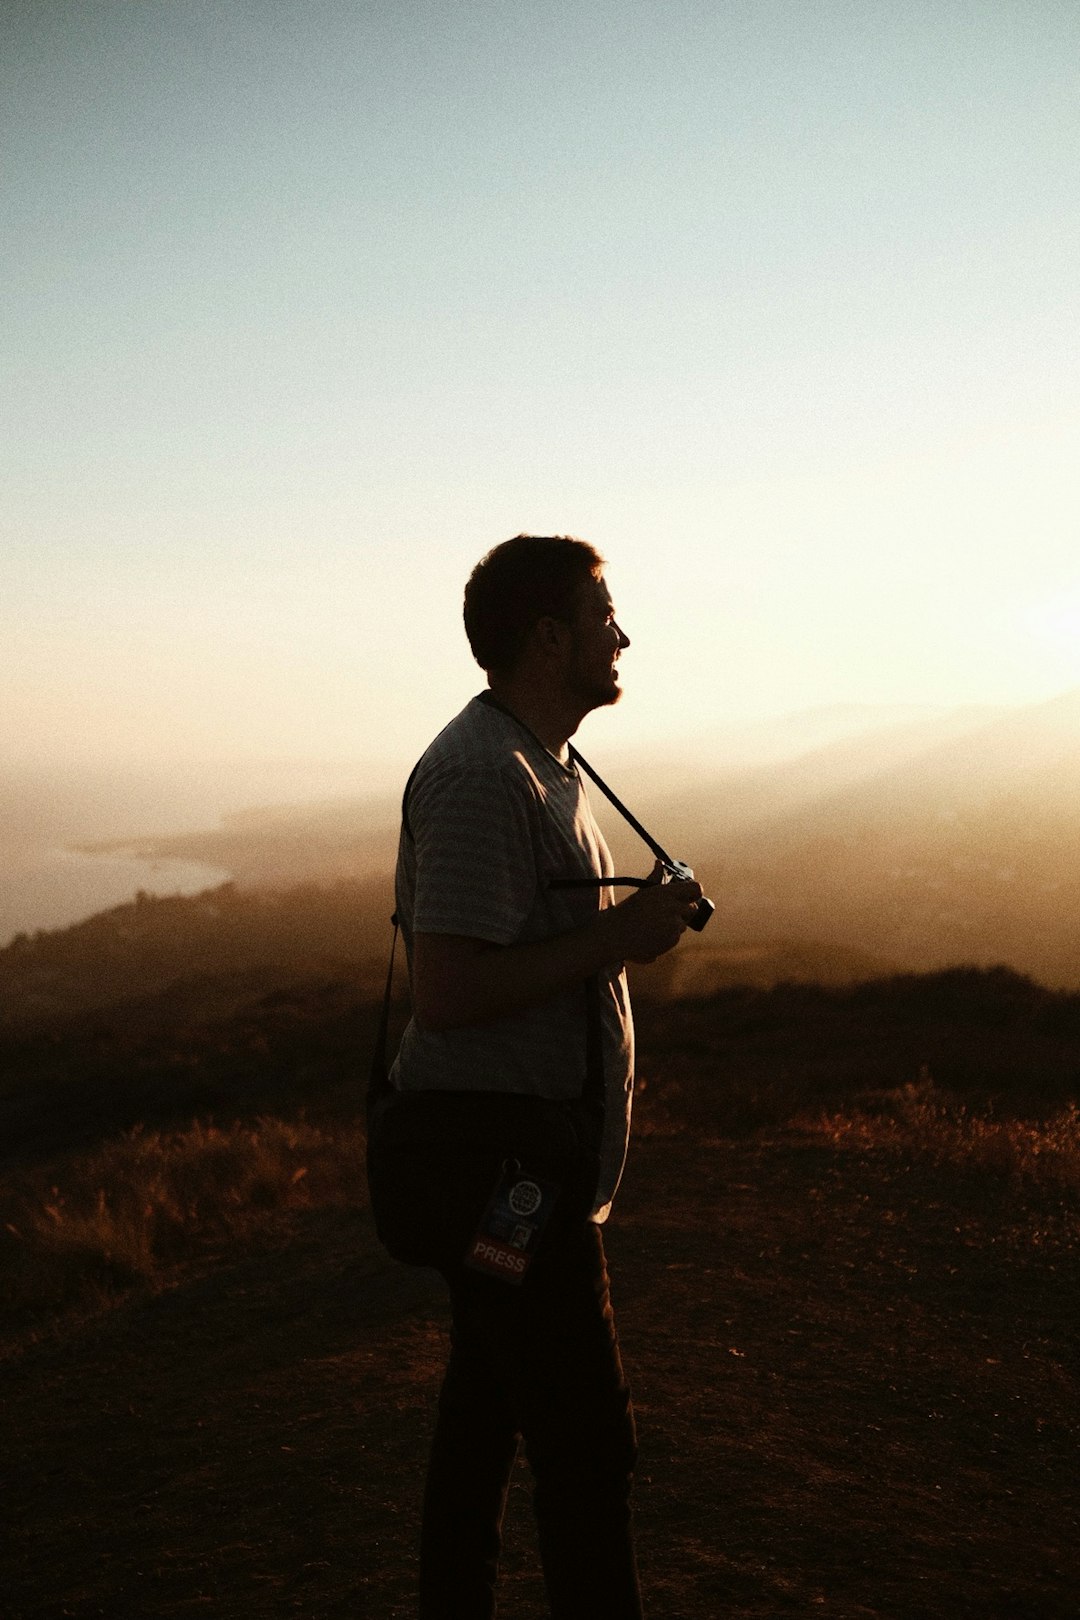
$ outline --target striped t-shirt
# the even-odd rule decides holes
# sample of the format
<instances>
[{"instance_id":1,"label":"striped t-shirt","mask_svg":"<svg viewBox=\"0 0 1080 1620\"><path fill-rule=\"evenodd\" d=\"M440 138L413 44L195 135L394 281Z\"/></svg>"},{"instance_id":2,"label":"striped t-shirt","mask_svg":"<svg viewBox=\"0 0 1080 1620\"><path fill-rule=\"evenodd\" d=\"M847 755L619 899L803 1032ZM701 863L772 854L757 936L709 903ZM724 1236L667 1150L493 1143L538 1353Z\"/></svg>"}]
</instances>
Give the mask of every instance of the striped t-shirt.
<instances>
[{"instance_id":1,"label":"striped t-shirt","mask_svg":"<svg viewBox=\"0 0 1080 1620\"><path fill-rule=\"evenodd\" d=\"M551 879L614 875L611 860L576 768L562 764L512 715L475 697L426 750L413 778L407 802L408 834L403 827L397 863L396 903L410 964L415 932L458 934L505 945L546 939L582 925L600 907L615 903L611 888L551 889ZM501 1090L560 1099L580 1097L586 1076L586 1004L584 986L571 987L545 1003L485 1024L432 1033L409 1021L390 1077L399 1090ZM633 1076L633 1030L623 965L615 962L598 974L606 1103L600 1179L593 1219L604 1220L622 1172L628 1138Z\"/></svg>"}]
</instances>

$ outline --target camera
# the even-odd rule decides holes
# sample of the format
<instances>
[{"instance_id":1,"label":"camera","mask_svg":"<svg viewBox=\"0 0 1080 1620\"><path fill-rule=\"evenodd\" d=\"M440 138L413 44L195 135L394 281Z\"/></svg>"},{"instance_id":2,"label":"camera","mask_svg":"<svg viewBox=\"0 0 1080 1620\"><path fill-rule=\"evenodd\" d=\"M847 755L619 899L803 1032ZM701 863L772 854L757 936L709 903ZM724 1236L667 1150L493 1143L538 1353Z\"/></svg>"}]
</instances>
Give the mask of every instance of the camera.
<instances>
[{"instance_id":1,"label":"camera","mask_svg":"<svg viewBox=\"0 0 1080 1620\"><path fill-rule=\"evenodd\" d=\"M694 872L686 863L672 859L666 858L661 861L661 867L664 873L664 881L694 881ZM693 917L689 920L688 927L700 933L705 927L714 913L715 907L711 901L703 896L696 904Z\"/></svg>"}]
</instances>

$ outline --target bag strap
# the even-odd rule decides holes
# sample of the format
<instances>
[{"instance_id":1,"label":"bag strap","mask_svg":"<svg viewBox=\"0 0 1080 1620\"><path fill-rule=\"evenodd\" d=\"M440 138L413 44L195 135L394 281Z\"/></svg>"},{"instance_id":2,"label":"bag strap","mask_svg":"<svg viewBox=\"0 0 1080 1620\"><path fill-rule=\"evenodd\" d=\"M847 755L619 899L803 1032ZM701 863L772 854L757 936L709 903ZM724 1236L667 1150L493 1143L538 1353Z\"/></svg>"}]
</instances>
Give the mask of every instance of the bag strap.
<instances>
[{"instance_id":1,"label":"bag strap","mask_svg":"<svg viewBox=\"0 0 1080 1620\"><path fill-rule=\"evenodd\" d=\"M372 1057L366 1097L366 1113L369 1124L379 1103L393 1091L389 1078L387 1051L389 1023L396 949L399 931L399 920L396 911L391 918L393 934L383 1000Z\"/></svg>"},{"instance_id":2,"label":"bag strap","mask_svg":"<svg viewBox=\"0 0 1080 1620\"><path fill-rule=\"evenodd\" d=\"M601 1006L598 974L588 975L584 985L586 1026L586 1073L581 1095L582 1103L592 1119L597 1133L602 1132L606 1103L606 1081L603 1059L603 1039Z\"/></svg>"},{"instance_id":3,"label":"bag strap","mask_svg":"<svg viewBox=\"0 0 1080 1620\"><path fill-rule=\"evenodd\" d=\"M422 762L422 756L412 768L403 791L401 806L401 820L403 829L410 842L415 842L408 816L408 798L415 778Z\"/></svg>"},{"instance_id":4,"label":"bag strap","mask_svg":"<svg viewBox=\"0 0 1080 1620\"><path fill-rule=\"evenodd\" d=\"M602 1118L605 1104L606 1088L603 1064L603 1044L598 975L592 974L584 981L586 1030L586 1076L582 1091L582 1100L588 1110L598 1121ZM391 918L393 933L383 998L371 1061L366 1097L366 1116L369 1124L385 1098L393 1094L394 1089L390 1083L387 1056L388 1036L397 941L399 933L399 919L396 911Z\"/></svg>"}]
</instances>

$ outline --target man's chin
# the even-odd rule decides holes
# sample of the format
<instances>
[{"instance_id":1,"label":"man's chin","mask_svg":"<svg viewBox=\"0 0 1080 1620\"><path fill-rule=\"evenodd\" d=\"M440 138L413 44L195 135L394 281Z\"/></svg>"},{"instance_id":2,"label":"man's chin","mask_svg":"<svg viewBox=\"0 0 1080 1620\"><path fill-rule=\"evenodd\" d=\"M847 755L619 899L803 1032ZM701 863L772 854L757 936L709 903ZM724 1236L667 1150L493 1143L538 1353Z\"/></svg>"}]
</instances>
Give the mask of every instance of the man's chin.
<instances>
[{"instance_id":1,"label":"man's chin","mask_svg":"<svg viewBox=\"0 0 1080 1620\"><path fill-rule=\"evenodd\" d=\"M622 699L623 689L613 680L601 688L597 688L592 695L591 706L595 708L615 705Z\"/></svg>"}]
</instances>

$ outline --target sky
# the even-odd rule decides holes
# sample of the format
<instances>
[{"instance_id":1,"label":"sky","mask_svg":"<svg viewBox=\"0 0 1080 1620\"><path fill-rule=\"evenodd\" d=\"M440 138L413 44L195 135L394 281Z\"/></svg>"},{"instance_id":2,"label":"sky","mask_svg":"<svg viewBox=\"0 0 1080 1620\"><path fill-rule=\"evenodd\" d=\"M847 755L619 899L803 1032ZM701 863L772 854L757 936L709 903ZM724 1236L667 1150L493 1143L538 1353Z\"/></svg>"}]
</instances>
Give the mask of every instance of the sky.
<instances>
[{"instance_id":1,"label":"sky","mask_svg":"<svg viewBox=\"0 0 1080 1620\"><path fill-rule=\"evenodd\" d=\"M574 533L598 546L626 633L622 704L583 727L582 746L641 745L821 704L1029 703L1080 684L1080 8L1071 0L527 0L215 0L4 0L0 36L3 434L0 752L11 762L320 761L366 769L409 761L482 682L460 630L461 588L484 551L518 531Z\"/></svg>"}]
</instances>

